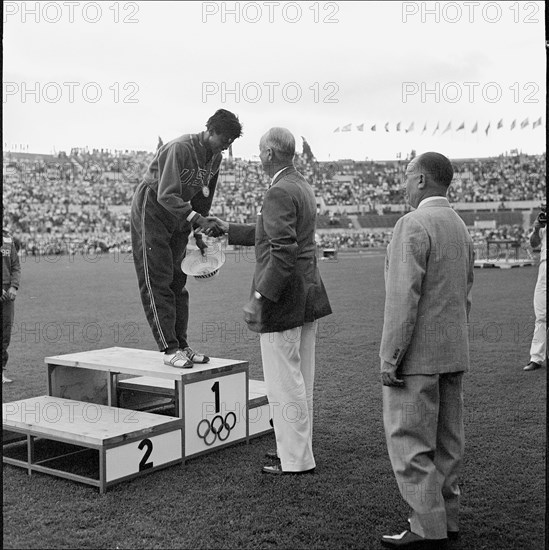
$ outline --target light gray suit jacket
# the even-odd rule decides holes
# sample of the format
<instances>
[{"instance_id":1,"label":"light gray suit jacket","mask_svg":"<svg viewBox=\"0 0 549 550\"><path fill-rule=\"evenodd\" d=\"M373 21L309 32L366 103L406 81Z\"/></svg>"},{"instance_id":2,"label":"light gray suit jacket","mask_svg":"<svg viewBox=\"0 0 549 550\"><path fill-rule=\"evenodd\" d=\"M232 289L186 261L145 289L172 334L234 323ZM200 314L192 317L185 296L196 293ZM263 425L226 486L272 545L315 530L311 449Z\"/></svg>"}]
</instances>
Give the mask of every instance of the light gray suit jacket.
<instances>
[{"instance_id":1,"label":"light gray suit jacket","mask_svg":"<svg viewBox=\"0 0 549 550\"><path fill-rule=\"evenodd\" d=\"M466 371L469 367L468 324L473 280L474 258L473 243L466 226L443 196L421 205L418 209L403 216L396 224L391 242L387 250L385 272L386 297L384 322L380 353L381 360L398 366L398 375L431 374Z\"/></svg>"}]
</instances>

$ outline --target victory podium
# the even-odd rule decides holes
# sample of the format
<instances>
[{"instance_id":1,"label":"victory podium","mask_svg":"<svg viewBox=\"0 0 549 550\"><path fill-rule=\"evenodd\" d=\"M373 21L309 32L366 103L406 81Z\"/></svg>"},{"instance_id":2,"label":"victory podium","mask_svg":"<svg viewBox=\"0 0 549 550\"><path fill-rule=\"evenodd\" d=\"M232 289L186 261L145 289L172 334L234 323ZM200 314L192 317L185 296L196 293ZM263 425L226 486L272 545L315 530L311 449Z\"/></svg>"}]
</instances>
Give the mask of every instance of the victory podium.
<instances>
[{"instance_id":1,"label":"victory podium","mask_svg":"<svg viewBox=\"0 0 549 550\"><path fill-rule=\"evenodd\" d=\"M264 382L249 379L247 361L212 358L208 364L196 364L190 369L177 369L163 364L162 353L128 348L114 347L106 349L47 357L45 361L47 366L48 395L3 404L3 430L4 462L27 469L28 473L41 472L97 486L102 493L111 485L232 445L272 432L271 417ZM85 456L91 458L93 475L76 474ZM54 442L44 453L39 449L44 441ZM51 446L60 448L57 453L51 451Z\"/></svg>"}]
</instances>

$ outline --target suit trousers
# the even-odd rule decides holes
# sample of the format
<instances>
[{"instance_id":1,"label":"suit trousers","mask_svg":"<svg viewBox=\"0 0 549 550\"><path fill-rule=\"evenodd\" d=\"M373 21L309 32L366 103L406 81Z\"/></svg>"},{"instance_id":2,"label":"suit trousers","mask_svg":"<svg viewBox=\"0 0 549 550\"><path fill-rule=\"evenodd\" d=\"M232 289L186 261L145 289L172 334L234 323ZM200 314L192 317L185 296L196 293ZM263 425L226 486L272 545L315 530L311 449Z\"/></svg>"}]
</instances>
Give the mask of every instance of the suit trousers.
<instances>
[{"instance_id":1,"label":"suit trousers","mask_svg":"<svg viewBox=\"0 0 549 550\"><path fill-rule=\"evenodd\" d=\"M535 328L530 350L530 360L541 364L545 361L546 355L546 262L544 259L539 266L538 277L534 294Z\"/></svg>"},{"instance_id":2,"label":"suit trousers","mask_svg":"<svg viewBox=\"0 0 549 550\"><path fill-rule=\"evenodd\" d=\"M142 303L148 322L160 351L171 350L187 347L187 334L189 314L189 295L185 286L187 277L181 270L181 262L185 256L190 231L177 230L165 210L157 202L154 190L142 184L137 190L132 203L131 223L132 250Z\"/></svg>"},{"instance_id":3,"label":"suit trousers","mask_svg":"<svg viewBox=\"0 0 549 550\"><path fill-rule=\"evenodd\" d=\"M401 495L413 510L410 520L412 532L430 539L447 538L447 531L459 531L458 509L460 493L458 477L464 450L464 445L462 372L430 375L404 375L405 387L383 386L383 418L389 456Z\"/></svg>"},{"instance_id":4,"label":"suit trousers","mask_svg":"<svg viewBox=\"0 0 549 550\"><path fill-rule=\"evenodd\" d=\"M315 367L315 352L317 320L296 328L280 332L261 333L260 340L264 375L269 403L272 415L278 453L283 471L301 471L315 468L312 446L313 412L313 391Z\"/></svg>"}]
</instances>

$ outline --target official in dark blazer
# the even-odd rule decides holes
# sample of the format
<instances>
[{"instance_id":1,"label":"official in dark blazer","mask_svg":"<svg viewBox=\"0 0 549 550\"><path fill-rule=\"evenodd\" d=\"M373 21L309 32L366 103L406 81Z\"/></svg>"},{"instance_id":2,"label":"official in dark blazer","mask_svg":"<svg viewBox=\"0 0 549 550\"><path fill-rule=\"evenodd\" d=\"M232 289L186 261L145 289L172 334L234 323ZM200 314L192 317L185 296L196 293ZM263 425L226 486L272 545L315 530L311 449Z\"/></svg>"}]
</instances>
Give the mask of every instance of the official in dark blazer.
<instances>
[{"instance_id":1,"label":"official in dark blazer","mask_svg":"<svg viewBox=\"0 0 549 550\"><path fill-rule=\"evenodd\" d=\"M313 472L316 466L312 448L313 392L315 364L315 341L318 319L331 313L330 303L317 266L315 238L316 200L311 186L294 167L295 139L286 128L272 128L260 139L260 157L264 170L272 179L271 186L265 195L262 210L255 225L229 223L216 219L223 231L228 234L229 244L255 246L256 264L249 302L244 307L245 320L250 330L260 333L261 352L268 399L271 407L278 452L267 454L273 458L279 457L280 462L263 468L264 473L277 475Z\"/></svg>"},{"instance_id":2,"label":"official in dark blazer","mask_svg":"<svg viewBox=\"0 0 549 550\"><path fill-rule=\"evenodd\" d=\"M394 548L441 548L448 537L457 537L459 528L458 507L460 493L458 479L464 448L462 379L469 366L468 324L473 280L474 256L472 240L464 223L450 206L446 194L453 177L452 165L446 157L438 153L425 153L409 162L406 172L406 199L415 210L402 217L397 223L387 250L385 275L386 289L385 313L380 353L383 388L383 416L388 452L401 495L412 508L408 528L399 534L382 536L382 544Z\"/></svg>"}]
</instances>

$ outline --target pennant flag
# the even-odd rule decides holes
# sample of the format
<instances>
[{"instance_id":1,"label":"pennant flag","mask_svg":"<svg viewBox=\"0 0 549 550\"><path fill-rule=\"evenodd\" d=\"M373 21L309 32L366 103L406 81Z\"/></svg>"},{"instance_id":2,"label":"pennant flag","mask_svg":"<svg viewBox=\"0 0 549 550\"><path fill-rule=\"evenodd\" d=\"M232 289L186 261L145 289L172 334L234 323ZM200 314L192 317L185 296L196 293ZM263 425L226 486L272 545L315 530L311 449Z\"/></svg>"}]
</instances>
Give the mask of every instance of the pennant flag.
<instances>
[{"instance_id":1,"label":"pennant flag","mask_svg":"<svg viewBox=\"0 0 549 550\"><path fill-rule=\"evenodd\" d=\"M352 124L348 124L343 127L342 127L341 131L343 132L347 132L351 131Z\"/></svg>"},{"instance_id":2,"label":"pennant flag","mask_svg":"<svg viewBox=\"0 0 549 550\"><path fill-rule=\"evenodd\" d=\"M356 126L357 130L362 132L363 130L364 132L364 123Z\"/></svg>"},{"instance_id":3,"label":"pennant flag","mask_svg":"<svg viewBox=\"0 0 549 550\"><path fill-rule=\"evenodd\" d=\"M160 136L158 138L157 150L161 148L163 146L163 142Z\"/></svg>"},{"instance_id":4,"label":"pennant flag","mask_svg":"<svg viewBox=\"0 0 549 550\"><path fill-rule=\"evenodd\" d=\"M426 121L422 131L422 135L427 129L427 124Z\"/></svg>"},{"instance_id":5,"label":"pennant flag","mask_svg":"<svg viewBox=\"0 0 549 550\"><path fill-rule=\"evenodd\" d=\"M399 122L398 124L397 122L396 131L399 132L400 132L401 122Z\"/></svg>"},{"instance_id":6,"label":"pennant flag","mask_svg":"<svg viewBox=\"0 0 549 550\"><path fill-rule=\"evenodd\" d=\"M450 121L445 129L442 133L443 134L444 134L449 131L451 130L451 121Z\"/></svg>"},{"instance_id":7,"label":"pennant flag","mask_svg":"<svg viewBox=\"0 0 549 550\"><path fill-rule=\"evenodd\" d=\"M521 129L523 129L527 126L529 125L529 121L528 116L526 119L522 121L520 127L521 125Z\"/></svg>"},{"instance_id":8,"label":"pennant flag","mask_svg":"<svg viewBox=\"0 0 549 550\"><path fill-rule=\"evenodd\" d=\"M491 123L489 122L485 130L485 133L487 136L490 128Z\"/></svg>"},{"instance_id":9,"label":"pennant flag","mask_svg":"<svg viewBox=\"0 0 549 550\"><path fill-rule=\"evenodd\" d=\"M414 131L414 122L412 122L408 128L407 130L406 128L406 133Z\"/></svg>"},{"instance_id":10,"label":"pennant flag","mask_svg":"<svg viewBox=\"0 0 549 550\"><path fill-rule=\"evenodd\" d=\"M534 129L542 124L542 120L540 116L536 121L533 122L532 128Z\"/></svg>"},{"instance_id":11,"label":"pennant flag","mask_svg":"<svg viewBox=\"0 0 549 550\"><path fill-rule=\"evenodd\" d=\"M375 124L371 127L371 131L375 131L374 132L376 131L376 126Z\"/></svg>"},{"instance_id":12,"label":"pennant flag","mask_svg":"<svg viewBox=\"0 0 549 550\"><path fill-rule=\"evenodd\" d=\"M436 126L435 130L434 130L432 135L433 135L438 131L440 126L440 122L437 122L437 126Z\"/></svg>"},{"instance_id":13,"label":"pennant flag","mask_svg":"<svg viewBox=\"0 0 549 550\"><path fill-rule=\"evenodd\" d=\"M385 131L388 132L389 132L389 128L388 127L389 123L388 121L385 125Z\"/></svg>"},{"instance_id":14,"label":"pennant flag","mask_svg":"<svg viewBox=\"0 0 549 550\"><path fill-rule=\"evenodd\" d=\"M471 132L472 133L476 133L478 129L478 122L475 122L475 124Z\"/></svg>"},{"instance_id":15,"label":"pennant flag","mask_svg":"<svg viewBox=\"0 0 549 550\"><path fill-rule=\"evenodd\" d=\"M456 131L463 130L465 128L464 123L463 121L462 124L458 127Z\"/></svg>"},{"instance_id":16,"label":"pennant flag","mask_svg":"<svg viewBox=\"0 0 549 550\"><path fill-rule=\"evenodd\" d=\"M516 124L516 119L514 120L513 121L510 128L512 131L515 128Z\"/></svg>"},{"instance_id":17,"label":"pennant flag","mask_svg":"<svg viewBox=\"0 0 549 550\"><path fill-rule=\"evenodd\" d=\"M305 137L301 136L302 138L302 152L303 156L305 156L308 162L312 162L315 158L310 146L307 141Z\"/></svg>"},{"instance_id":18,"label":"pennant flag","mask_svg":"<svg viewBox=\"0 0 549 550\"><path fill-rule=\"evenodd\" d=\"M334 133L339 132L340 132L340 127L337 127L334 131Z\"/></svg>"},{"instance_id":19,"label":"pennant flag","mask_svg":"<svg viewBox=\"0 0 549 550\"><path fill-rule=\"evenodd\" d=\"M503 127L503 119L500 119L499 123L498 121L497 129L499 129Z\"/></svg>"}]
</instances>

